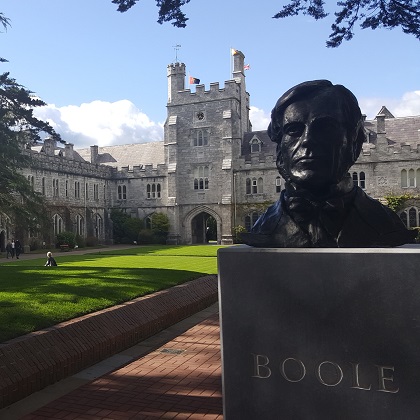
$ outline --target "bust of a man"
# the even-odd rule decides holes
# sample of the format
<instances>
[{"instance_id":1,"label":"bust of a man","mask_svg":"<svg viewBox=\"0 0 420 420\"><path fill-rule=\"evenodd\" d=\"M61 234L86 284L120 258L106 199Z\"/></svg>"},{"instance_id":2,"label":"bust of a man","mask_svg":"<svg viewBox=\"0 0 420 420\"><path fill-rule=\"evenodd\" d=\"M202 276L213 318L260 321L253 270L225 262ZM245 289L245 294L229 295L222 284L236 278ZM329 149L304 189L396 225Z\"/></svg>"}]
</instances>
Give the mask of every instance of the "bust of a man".
<instances>
[{"instance_id":1,"label":"bust of a man","mask_svg":"<svg viewBox=\"0 0 420 420\"><path fill-rule=\"evenodd\" d=\"M384 247L395 246L414 242L416 233L405 228L398 215L377 201L367 196L362 189L354 185L348 172L360 154L365 137L362 115L355 96L342 85L334 85L328 80L316 80L302 83L290 89L280 97L272 111L268 134L273 142L277 142L277 167L281 176L285 179L286 183L279 200L269 208L257 221L250 234L244 234L244 242L250 245L264 247Z\"/></svg>"}]
</instances>

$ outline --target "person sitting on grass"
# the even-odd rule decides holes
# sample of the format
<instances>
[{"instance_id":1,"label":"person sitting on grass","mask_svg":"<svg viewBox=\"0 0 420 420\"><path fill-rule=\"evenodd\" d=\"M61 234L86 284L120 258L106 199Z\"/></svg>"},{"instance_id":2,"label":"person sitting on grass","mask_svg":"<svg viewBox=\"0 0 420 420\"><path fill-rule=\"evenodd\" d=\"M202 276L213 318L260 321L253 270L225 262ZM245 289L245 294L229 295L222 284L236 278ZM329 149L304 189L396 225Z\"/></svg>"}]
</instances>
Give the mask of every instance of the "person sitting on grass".
<instances>
[{"instance_id":1,"label":"person sitting on grass","mask_svg":"<svg viewBox=\"0 0 420 420\"><path fill-rule=\"evenodd\" d=\"M57 266L56 259L55 261L54 257L53 257L51 252L47 252L47 262L46 260L45 266Z\"/></svg>"}]
</instances>

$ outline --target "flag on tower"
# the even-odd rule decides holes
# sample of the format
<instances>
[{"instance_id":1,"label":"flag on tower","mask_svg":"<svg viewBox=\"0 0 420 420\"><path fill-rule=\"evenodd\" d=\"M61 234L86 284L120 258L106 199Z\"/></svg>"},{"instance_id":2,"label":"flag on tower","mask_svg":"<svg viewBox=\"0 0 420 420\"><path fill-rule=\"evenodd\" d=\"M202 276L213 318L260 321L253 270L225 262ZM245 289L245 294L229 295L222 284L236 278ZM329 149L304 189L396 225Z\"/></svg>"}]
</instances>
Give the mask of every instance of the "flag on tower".
<instances>
[{"instance_id":1,"label":"flag on tower","mask_svg":"<svg viewBox=\"0 0 420 420\"><path fill-rule=\"evenodd\" d=\"M190 86L192 84L200 84L200 79L192 77L191 75L189 78L189 82Z\"/></svg>"},{"instance_id":2,"label":"flag on tower","mask_svg":"<svg viewBox=\"0 0 420 420\"><path fill-rule=\"evenodd\" d=\"M249 64L245 64L247 65L244 65L244 70L249 70L250 69L250 65Z\"/></svg>"},{"instance_id":3,"label":"flag on tower","mask_svg":"<svg viewBox=\"0 0 420 420\"><path fill-rule=\"evenodd\" d=\"M238 54L239 52L236 50L232 48L231 49L231 55L233 56Z\"/></svg>"}]
</instances>

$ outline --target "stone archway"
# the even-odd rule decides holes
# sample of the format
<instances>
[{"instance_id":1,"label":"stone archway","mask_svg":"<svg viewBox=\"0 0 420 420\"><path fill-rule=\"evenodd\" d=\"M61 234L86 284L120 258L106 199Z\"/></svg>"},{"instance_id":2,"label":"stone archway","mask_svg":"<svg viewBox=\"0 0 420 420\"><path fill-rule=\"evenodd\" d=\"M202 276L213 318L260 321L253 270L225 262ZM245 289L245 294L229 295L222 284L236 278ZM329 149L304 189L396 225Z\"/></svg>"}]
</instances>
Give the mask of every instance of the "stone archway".
<instances>
[{"instance_id":1,"label":"stone archway","mask_svg":"<svg viewBox=\"0 0 420 420\"><path fill-rule=\"evenodd\" d=\"M185 228L186 240L187 243L196 244L202 244L207 243L209 239L216 240L220 245L221 241L221 219L217 213L210 209L204 206L201 206L191 211L186 217L184 224Z\"/></svg>"}]
</instances>

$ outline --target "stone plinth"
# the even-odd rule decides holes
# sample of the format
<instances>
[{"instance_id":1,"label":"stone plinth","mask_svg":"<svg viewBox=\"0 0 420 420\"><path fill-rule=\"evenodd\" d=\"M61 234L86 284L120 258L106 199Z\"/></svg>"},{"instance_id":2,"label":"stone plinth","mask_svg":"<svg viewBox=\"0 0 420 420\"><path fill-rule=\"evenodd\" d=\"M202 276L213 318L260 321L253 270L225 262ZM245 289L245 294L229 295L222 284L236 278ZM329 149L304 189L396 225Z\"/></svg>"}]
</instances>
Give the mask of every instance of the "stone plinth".
<instances>
[{"instance_id":1,"label":"stone plinth","mask_svg":"<svg viewBox=\"0 0 420 420\"><path fill-rule=\"evenodd\" d=\"M413 419L420 416L420 249L415 247L386 249L258 249L244 246L219 250L219 287L221 315L224 407L224 420L317 419Z\"/></svg>"}]
</instances>

